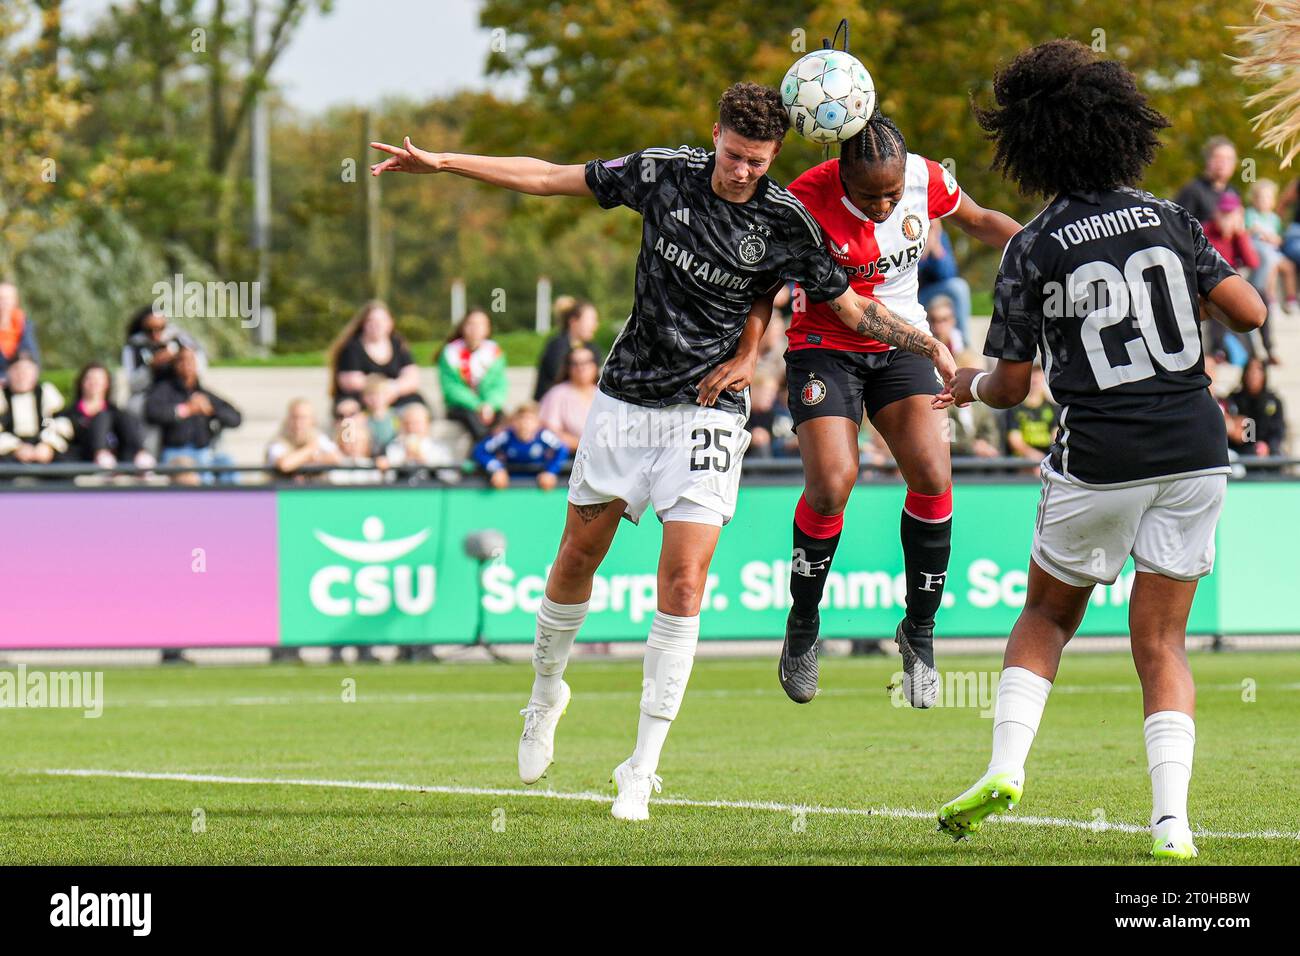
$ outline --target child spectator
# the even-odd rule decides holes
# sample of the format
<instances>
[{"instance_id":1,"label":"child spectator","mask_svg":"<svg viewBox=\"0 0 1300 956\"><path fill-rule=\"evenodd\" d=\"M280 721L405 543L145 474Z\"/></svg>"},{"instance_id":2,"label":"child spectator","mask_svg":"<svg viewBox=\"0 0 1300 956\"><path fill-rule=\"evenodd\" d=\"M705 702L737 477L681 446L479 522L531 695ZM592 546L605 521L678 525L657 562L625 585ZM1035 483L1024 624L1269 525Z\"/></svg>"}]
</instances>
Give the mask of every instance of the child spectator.
<instances>
[{"instance_id":1,"label":"child spectator","mask_svg":"<svg viewBox=\"0 0 1300 956\"><path fill-rule=\"evenodd\" d=\"M1248 193L1249 205L1245 211L1245 225L1262 263L1252 276L1252 283L1267 303L1278 301L1273 289L1280 281L1284 297L1286 312L1294 314L1300 311L1297 301L1295 264L1282 253L1283 228L1280 216L1276 213L1277 197L1277 184L1265 178L1253 183Z\"/></svg>"},{"instance_id":2,"label":"child spectator","mask_svg":"<svg viewBox=\"0 0 1300 956\"><path fill-rule=\"evenodd\" d=\"M569 457L567 449L562 441L553 433L542 427L536 403L526 403L518 408L510 417L506 428L496 434L482 440L473 450L473 458L488 474L492 486L499 489L508 488L510 475L535 475L538 486L544 490L551 490L556 486L558 473Z\"/></svg>"},{"instance_id":3,"label":"child spectator","mask_svg":"<svg viewBox=\"0 0 1300 956\"><path fill-rule=\"evenodd\" d=\"M498 420L507 397L506 358L502 350L491 338L491 321L486 311L479 307L470 310L456 327L438 356L439 377L448 418L464 425L475 442L481 441Z\"/></svg>"},{"instance_id":4,"label":"child spectator","mask_svg":"<svg viewBox=\"0 0 1300 956\"><path fill-rule=\"evenodd\" d=\"M72 434L72 424L65 418L57 416L65 404L57 388L48 382L40 381L38 364L21 352L8 367L8 377L0 392L0 460L8 463L47 464L66 451Z\"/></svg>"},{"instance_id":5,"label":"child spectator","mask_svg":"<svg viewBox=\"0 0 1300 956\"><path fill-rule=\"evenodd\" d=\"M113 468L122 460L142 469L152 468L156 462L151 454L143 448L143 425L135 415L112 404L112 386L110 374L105 366L99 363L90 363L81 370L75 382L73 405L63 413L71 425L72 432L64 458L73 461L93 462L103 468Z\"/></svg>"},{"instance_id":6,"label":"child spectator","mask_svg":"<svg viewBox=\"0 0 1300 956\"><path fill-rule=\"evenodd\" d=\"M334 439L340 453L339 465L360 467L343 467L329 473L329 481L333 484L379 484L385 476L380 469L387 468L387 461L382 456L377 460L372 457L373 442L371 428L365 416L357 415L337 420Z\"/></svg>"},{"instance_id":7,"label":"child spectator","mask_svg":"<svg viewBox=\"0 0 1300 956\"><path fill-rule=\"evenodd\" d=\"M362 394L366 420L370 431L370 447L384 449L398 436L398 417L391 408L390 401L391 391L388 380L380 375L369 375Z\"/></svg>"},{"instance_id":8,"label":"child spectator","mask_svg":"<svg viewBox=\"0 0 1300 956\"><path fill-rule=\"evenodd\" d=\"M560 314L561 330L546 343L539 361L533 399L540 402L548 391L566 378L566 358L574 349L585 348L592 352L598 371L601 357L593 342L599 323L598 312L591 303L581 300L572 300Z\"/></svg>"},{"instance_id":9,"label":"child spectator","mask_svg":"<svg viewBox=\"0 0 1300 956\"><path fill-rule=\"evenodd\" d=\"M40 355L33 324L20 307L18 288L11 283L3 282L0 286L0 385L4 382L8 366L21 355L28 355L39 367Z\"/></svg>"},{"instance_id":10,"label":"child spectator","mask_svg":"<svg viewBox=\"0 0 1300 956\"><path fill-rule=\"evenodd\" d=\"M547 392L540 405L539 414L542 426L555 434L571 453L576 450L597 388L598 360L596 353L590 347L580 346L570 351L565 361L566 380L557 384Z\"/></svg>"},{"instance_id":11,"label":"child spectator","mask_svg":"<svg viewBox=\"0 0 1300 956\"><path fill-rule=\"evenodd\" d=\"M341 461L339 449L329 437L321 433L312 403L305 399L297 399L290 402L286 416L278 436L268 447L266 458L268 466L287 476L294 476L295 480L322 480L324 472L308 476L296 474L300 469L309 466L334 465Z\"/></svg>"},{"instance_id":12,"label":"child spectator","mask_svg":"<svg viewBox=\"0 0 1300 956\"><path fill-rule=\"evenodd\" d=\"M433 437L431 433L431 417L428 408L424 404L412 403L402 408L399 414L400 432L386 447L385 456L388 465L392 467L409 466L423 466L431 468L452 469L458 467L460 463L450 445Z\"/></svg>"}]
</instances>

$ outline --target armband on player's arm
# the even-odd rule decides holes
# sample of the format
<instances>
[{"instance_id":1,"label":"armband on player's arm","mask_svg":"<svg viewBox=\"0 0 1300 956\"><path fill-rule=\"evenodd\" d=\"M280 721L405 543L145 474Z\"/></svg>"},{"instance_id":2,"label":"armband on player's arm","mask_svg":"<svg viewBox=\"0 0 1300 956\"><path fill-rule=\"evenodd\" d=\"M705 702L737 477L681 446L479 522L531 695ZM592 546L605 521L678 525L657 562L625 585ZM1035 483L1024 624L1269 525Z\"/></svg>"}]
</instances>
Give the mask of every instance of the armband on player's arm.
<instances>
[{"instance_id":1,"label":"armband on player's arm","mask_svg":"<svg viewBox=\"0 0 1300 956\"><path fill-rule=\"evenodd\" d=\"M948 389L959 404L978 401L995 408L1003 409L1013 407L1023 402L1029 392L1033 361L1017 362L999 359L992 372L970 368L959 369Z\"/></svg>"}]
</instances>

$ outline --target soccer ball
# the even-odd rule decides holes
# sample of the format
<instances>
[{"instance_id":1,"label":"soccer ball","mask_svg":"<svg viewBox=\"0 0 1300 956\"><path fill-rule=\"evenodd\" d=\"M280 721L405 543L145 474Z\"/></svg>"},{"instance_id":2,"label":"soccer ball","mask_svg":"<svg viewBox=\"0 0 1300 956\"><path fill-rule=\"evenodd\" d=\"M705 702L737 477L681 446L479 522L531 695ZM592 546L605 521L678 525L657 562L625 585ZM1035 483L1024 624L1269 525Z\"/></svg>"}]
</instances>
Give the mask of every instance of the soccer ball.
<instances>
[{"instance_id":1,"label":"soccer ball","mask_svg":"<svg viewBox=\"0 0 1300 956\"><path fill-rule=\"evenodd\" d=\"M863 128L874 111L876 100L873 80L861 62L846 52L835 50L819 50L807 54L793 64L784 77L781 87L782 99L796 131L816 143L824 145L849 139Z\"/></svg>"}]
</instances>

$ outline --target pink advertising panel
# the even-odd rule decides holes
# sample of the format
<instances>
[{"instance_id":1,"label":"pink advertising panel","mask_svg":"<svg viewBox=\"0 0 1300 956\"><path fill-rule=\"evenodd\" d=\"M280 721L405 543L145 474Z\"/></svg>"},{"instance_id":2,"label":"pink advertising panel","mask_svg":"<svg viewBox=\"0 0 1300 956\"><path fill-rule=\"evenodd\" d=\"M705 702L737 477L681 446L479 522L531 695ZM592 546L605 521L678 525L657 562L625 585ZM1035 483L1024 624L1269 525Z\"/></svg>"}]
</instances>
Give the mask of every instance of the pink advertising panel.
<instances>
[{"instance_id":1,"label":"pink advertising panel","mask_svg":"<svg viewBox=\"0 0 1300 956\"><path fill-rule=\"evenodd\" d=\"M0 648L60 648L275 645L279 637L276 500L274 491L81 491L69 492L0 492Z\"/></svg>"}]
</instances>

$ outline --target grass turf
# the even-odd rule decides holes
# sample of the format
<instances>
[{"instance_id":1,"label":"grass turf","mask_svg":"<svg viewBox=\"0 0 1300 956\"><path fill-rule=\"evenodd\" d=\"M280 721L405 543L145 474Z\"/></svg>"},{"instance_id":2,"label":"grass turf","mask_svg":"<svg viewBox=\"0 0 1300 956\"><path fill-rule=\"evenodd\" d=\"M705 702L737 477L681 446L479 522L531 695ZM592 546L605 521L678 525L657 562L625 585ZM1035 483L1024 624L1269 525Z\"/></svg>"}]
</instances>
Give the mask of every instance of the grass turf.
<instances>
[{"instance_id":1,"label":"grass turf","mask_svg":"<svg viewBox=\"0 0 1300 956\"><path fill-rule=\"evenodd\" d=\"M960 845L935 832L929 819L793 812L789 810L654 806L648 825L614 822L605 803L515 796L51 776L38 772L50 768L88 768L284 779L326 779L518 790L514 752L531 671L524 665L432 664L120 669L104 674L105 711L97 720L69 710L0 709L0 864L291 863L677 863L1120 864L1150 862L1145 834L995 822ZM661 766L665 797L931 812L974 780L986 764L990 725L977 707L945 707L922 713L893 706L887 687L898 663L891 657L825 660L821 696L807 707L788 703L777 685L774 660L699 660ZM1300 725L1300 657L1293 654L1195 654L1200 696L1191 810L1198 829L1230 832L1297 831L1300 781L1294 772L1295 728ZM1068 656L1030 761L1024 802L1014 815L1144 825L1150 812L1139 695L1130 660L1121 654ZM609 792L608 774L631 750L640 664L577 659L569 671L575 698L559 729L556 764L535 790ZM1201 863L1294 863L1300 861L1297 839L1234 838L1200 838ZM996 673L996 658L955 656L940 661L954 671ZM355 680L356 703L342 701L346 680ZM1255 701L1243 700L1243 681L1255 681Z\"/></svg>"}]
</instances>

